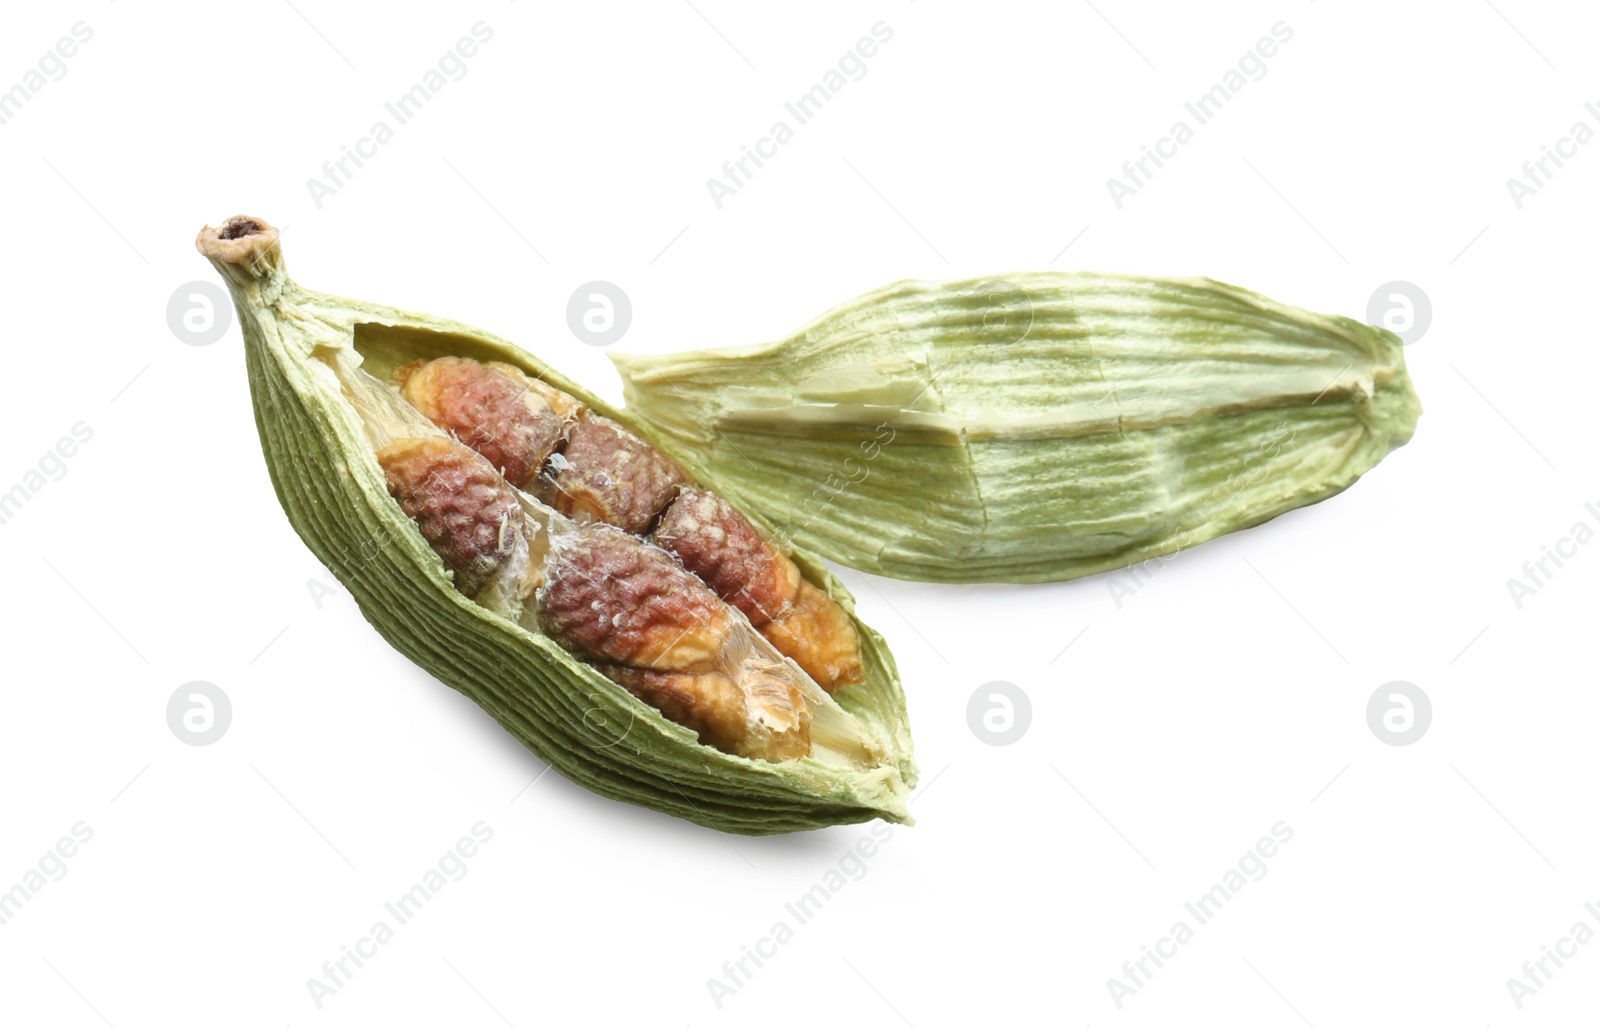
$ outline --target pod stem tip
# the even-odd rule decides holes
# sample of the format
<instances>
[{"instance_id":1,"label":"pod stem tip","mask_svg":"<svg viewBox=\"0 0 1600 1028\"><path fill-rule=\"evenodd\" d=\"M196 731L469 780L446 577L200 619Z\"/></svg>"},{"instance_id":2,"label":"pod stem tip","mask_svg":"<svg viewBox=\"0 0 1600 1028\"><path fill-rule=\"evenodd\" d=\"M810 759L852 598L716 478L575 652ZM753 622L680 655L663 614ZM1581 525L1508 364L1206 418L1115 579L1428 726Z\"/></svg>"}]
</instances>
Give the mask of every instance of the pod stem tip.
<instances>
[{"instance_id":1,"label":"pod stem tip","mask_svg":"<svg viewBox=\"0 0 1600 1028\"><path fill-rule=\"evenodd\" d=\"M282 255L278 247L279 231L264 219L241 215L227 219L219 226L205 226L196 237L196 249L226 273L231 271L246 278L267 277L282 267Z\"/></svg>"}]
</instances>

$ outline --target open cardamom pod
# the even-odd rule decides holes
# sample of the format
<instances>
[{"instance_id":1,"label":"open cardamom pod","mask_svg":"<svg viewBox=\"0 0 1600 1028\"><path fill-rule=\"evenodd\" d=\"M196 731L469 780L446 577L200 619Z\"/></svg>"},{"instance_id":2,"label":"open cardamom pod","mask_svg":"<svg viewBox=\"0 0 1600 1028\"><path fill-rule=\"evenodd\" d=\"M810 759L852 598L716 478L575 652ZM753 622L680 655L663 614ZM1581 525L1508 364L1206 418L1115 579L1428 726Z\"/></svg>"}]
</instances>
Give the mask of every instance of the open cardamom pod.
<instances>
[{"instance_id":1,"label":"open cardamom pod","mask_svg":"<svg viewBox=\"0 0 1600 1028\"><path fill-rule=\"evenodd\" d=\"M1421 411L1396 335L1346 318L1313 314L1210 279L1165 279L1086 274L1045 273L946 283L902 282L859 297L777 343L658 356L611 356L624 379L627 410L654 428L658 443L687 470L744 508L763 512L796 547L864 571L908 579L945 582L1038 582L1075 578L1148 560L1264 521L1343 490L1411 436Z\"/></svg>"},{"instance_id":2,"label":"open cardamom pod","mask_svg":"<svg viewBox=\"0 0 1600 1028\"><path fill-rule=\"evenodd\" d=\"M892 657L880 636L855 618L852 598L816 557L772 532L768 520L725 499L720 481L694 472L662 451L652 427L616 410L511 343L467 325L304 290L287 277L277 231L259 218L238 217L201 231L196 245L223 275L239 314L258 430L274 486L293 528L350 592L380 634L415 663L475 701L560 774L598 793L734 833L774 834L879 818L908 824L907 795L916 775L903 694Z\"/></svg>"}]
</instances>

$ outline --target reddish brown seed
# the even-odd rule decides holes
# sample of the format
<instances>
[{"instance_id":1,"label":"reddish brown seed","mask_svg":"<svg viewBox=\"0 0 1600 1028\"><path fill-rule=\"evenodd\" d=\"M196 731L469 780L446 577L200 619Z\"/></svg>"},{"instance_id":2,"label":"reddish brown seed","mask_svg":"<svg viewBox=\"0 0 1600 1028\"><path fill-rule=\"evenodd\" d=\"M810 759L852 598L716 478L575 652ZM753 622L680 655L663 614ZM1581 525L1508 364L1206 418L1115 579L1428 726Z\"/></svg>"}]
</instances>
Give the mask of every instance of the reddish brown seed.
<instances>
[{"instance_id":1,"label":"reddish brown seed","mask_svg":"<svg viewBox=\"0 0 1600 1028\"><path fill-rule=\"evenodd\" d=\"M586 409L585 405L575 397L525 372L520 368L503 362L489 361L485 366L506 375L523 387L545 399L558 416L569 424L575 421Z\"/></svg>"},{"instance_id":2,"label":"reddish brown seed","mask_svg":"<svg viewBox=\"0 0 1600 1028\"><path fill-rule=\"evenodd\" d=\"M787 610L760 628L760 632L781 652L795 661L809 676L830 693L840 686L857 683L864 680L859 637L851 620L844 610L822 591L809 582L802 580L794 602Z\"/></svg>"},{"instance_id":3,"label":"reddish brown seed","mask_svg":"<svg viewBox=\"0 0 1600 1028\"><path fill-rule=\"evenodd\" d=\"M637 538L609 528L592 526L556 543L538 597L538 624L553 638L591 660L662 670L709 670L719 659L733 626L729 609L702 583L662 551Z\"/></svg>"},{"instance_id":4,"label":"reddish brown seed","mask_svg":"<svg viewBox=\"0 0 1600 1028\"><path fill-rule=\"evenodd\" d=\"M511 489L488 462L473 451L449 438L435 436L400 440L376 452L390 491L406 514L416 522L427 542L453 572L457 589L475 598L510 561L522 526L522 511Z\"/></svg>"},{"instance_id":5,"label":"reddish brown seed","mask_svg":"<svg viewBox=\"0 0 1600 1028\"><path fill-rule=\"evenodd\" d=\"M708 584L717 595L743 612L754 627L760 627L789 606L801 582L798 568L760 535L754 525L720 495L697 488L683 488L661 515L651 538L678 558L686 568Z\"/></svg>"},{"instance_id":6,"label":"reddish brown seed","mask_svg":"<svg viewBox=\"0 0 1600 1028\"><path fill-rule=\"evenodd\" d=\"M396 371L397 383L404 397L428 419L483 456L514 485L524 486L536 475L559 444L567 423L542 391L529 388L526 377L521 381L506 373L472 359L445 357L406 365Z\"/></svg>"},{"instance_id":7,"label":"reddish brown seed","mask_svg":"<svg viewBox=\"0 0 1600 1028\"><path fill-rule=\"evenodd\" d=\"M611 419L590 414L573 427L563 453L552 462L553 473L543 493L547 502L561 513L580 521L599 521L641 535L687 479L674 461Z\"/></svg>"}]
</instances>

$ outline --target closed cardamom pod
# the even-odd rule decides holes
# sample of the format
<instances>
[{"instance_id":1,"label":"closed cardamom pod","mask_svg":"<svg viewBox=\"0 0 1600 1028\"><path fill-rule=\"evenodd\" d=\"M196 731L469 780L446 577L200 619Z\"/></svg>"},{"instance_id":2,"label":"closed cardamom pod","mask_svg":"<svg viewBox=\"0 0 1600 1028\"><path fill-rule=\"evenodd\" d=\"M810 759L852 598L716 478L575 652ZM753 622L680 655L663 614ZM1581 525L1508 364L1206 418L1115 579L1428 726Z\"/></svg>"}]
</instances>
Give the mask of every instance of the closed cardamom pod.
<instances>
[{"instance_id":1,"label":"closed cardamom pod","mask_svg":"<svg viewBox=\"0 0 1600 1028\"><path fill-rule=\"evenodd\" d=\"M630 413L651 425L670 456L742 507L761 511L798 547L865 572L937 582L1039 582L1075 578L1148 560L1264 521L1343 490L1411 436L1421 411L1396 335L1346 318L1313 314L1213 280L1046 273L946 283L904 282L859 297L777 343L647 357L615 355Z\"/></svg>"}]
</instances>

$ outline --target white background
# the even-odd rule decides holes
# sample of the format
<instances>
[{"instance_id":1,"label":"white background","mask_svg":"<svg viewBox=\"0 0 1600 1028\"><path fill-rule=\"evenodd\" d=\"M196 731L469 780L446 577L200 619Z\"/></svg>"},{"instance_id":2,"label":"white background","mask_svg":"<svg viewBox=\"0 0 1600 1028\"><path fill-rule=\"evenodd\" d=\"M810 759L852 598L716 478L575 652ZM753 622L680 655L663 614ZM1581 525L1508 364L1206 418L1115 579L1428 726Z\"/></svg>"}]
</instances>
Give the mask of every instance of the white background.
<instances>
[{"instance_id":1,"label":"white background","mask_svg":"<svg viewBox=\"0 0 1600 1028\"><path fill-rule=\"evenodd\" d=\"M19 81L78 20L94 35L0 132L6 366L0 492L18 482L79 421L94 435L0 532L7 573L0 890L17 883L77 821L94 835L0 933L0 1020L48 1025L559 1024L1572 1025L1600 999L1600 944L1584 947L1518 1010L1505 986L1599 901L1594 620L1600 545L1586 546L1518 609L1505 584L1600 505L1593 458L1594 236L1600 145L1588 144L1518 209L1505 184L1599 102L1595 12L1553 2L1129 4L813 3L778 9L713 0L633 5L359 5L316 0L235 5L90 1L7 9L0 39L0 90ZM236 325L215 345L192 346L167 327L168 298L213 271L191 248L197 229L241 212L281 225L290 272L306 286L454 317L508 336L612 398L621 394L604 353L573 338L563 310L577 284L605 278L631 296L635 321L616 349L649 352L769 340L884 282L1053 268L1212 275L1312 309L1362 317L1378 284L1406 279L1431 298L1433 325L1406 353L1426 410L1415 439L1342 496L1180 556L1119 607L1105 576L1047 587L932 587L842 573L899 657L927 786L865 869L719 1009L708 988L870 829L860 825L785 838L735 839L587 794L544 767L473 705L389 651L295 537L276 504L257 446ZM1281 20L1294 38L1147 186L1117 208L1105 185ZM466 869L319 1010L306 987L479 820L495 833ZM705 187L880 20L894 39L719 210ZM1294 838L1120 1010L1106 986L1280 820ZM307 186L480 20L494 37L348 184L316 204ZM1368 696L1392 680L1413 681L1432 698L1433 726L1411 746L1386 746L1366 724ZM184 745L165 721L168 696L191 680L215 682L232 699L232 728L211 746ZM989 746L967 726L968 698L1000 679L1031 697L1032 725L1015 745Z\"/></svg>"}]
</instances>

